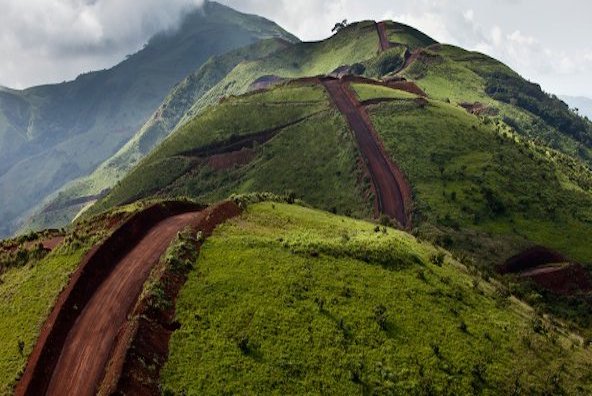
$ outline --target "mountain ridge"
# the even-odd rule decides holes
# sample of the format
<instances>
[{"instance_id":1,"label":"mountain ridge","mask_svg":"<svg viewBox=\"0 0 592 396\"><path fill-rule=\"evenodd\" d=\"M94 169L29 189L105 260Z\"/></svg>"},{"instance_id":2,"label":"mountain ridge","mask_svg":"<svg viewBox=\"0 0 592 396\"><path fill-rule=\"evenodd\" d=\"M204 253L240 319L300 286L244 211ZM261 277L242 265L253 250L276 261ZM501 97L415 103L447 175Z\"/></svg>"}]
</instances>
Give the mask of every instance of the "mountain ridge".
<instances>
[{"instance_id":1,"label":"mountain ridge","mask_svg":"<svg viewBox=\"0 0 592 396\"><path fill-rule=\"evenodd\" d=\"M3 234L14 230L15 222L46 196L76 177L86 174L124 145L162 101L172 87L212 56L253 43L261 38L278 36L290 40L296 39L274 23L259 17L245 15L213 2L207 2L201 9L187 15L178 31L157 35L149 41L147 46L111 69L83 74L71 82L29 88L22 91L3 91L0 98L0 192L2 201L11 203L0 209Z\"/></svg>"}]
</instances>

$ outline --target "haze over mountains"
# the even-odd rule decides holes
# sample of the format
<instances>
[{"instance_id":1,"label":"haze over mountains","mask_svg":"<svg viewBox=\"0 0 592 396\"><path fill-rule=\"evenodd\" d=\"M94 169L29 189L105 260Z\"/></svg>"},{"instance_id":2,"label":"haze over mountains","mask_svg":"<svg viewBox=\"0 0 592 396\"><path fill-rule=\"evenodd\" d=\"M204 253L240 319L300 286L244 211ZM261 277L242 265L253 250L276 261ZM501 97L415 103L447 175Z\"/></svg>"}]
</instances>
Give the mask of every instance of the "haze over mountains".
<instances>
[{"instance_id":1,"label":"haze over mountains","mask_svg":"<svg viewBox=\"0 0 592 396\"><path fill-rule=\"evenodd\" d=\"M0 202L0 234L7 235L14 232L32 209L60 187L73 179L87 174L126 143L155 110L173 86L213 56L250 44L262 38L276 37L291 40L295 39L276 25L259 17L240 14L217 4L208 2L204 7L188 15L178 30L170 34L161 34L151 39L145 48L111 69L82 75L72 82L31 88L23 91L3 89L0 93Z\"/></svg>"}]
</instances>

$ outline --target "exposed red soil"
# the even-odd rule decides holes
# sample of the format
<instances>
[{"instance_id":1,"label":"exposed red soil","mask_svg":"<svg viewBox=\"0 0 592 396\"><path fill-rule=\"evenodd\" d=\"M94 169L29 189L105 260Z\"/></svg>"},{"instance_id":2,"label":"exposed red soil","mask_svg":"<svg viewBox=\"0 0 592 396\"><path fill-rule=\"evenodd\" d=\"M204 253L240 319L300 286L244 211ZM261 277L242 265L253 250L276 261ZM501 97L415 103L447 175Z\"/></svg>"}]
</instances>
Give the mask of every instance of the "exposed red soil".
<instances>
[{"instance_id":1,"label":"exposed red soil","mask_svg":"<svg viewBox=\"0 0 592 396\"><path fill-rule=\"evenodd\" d=\"M172 202L154 205L133 216L116 230L103 244L92 249L72 277L66 289L60 295L57 302L42 329L39 338L16 390L17 395L66 394L93 394L100 379L113 342L113 332L117 332L133 305L150 270L177 232L186 225L193 224L203 216L196 204L181 202Z\"/></svg>"},{"instance_id":2,"label":"exposed red soil","mask_svg":"<svg viewBox=\"0 0 592 396\"><path fill-rule=\"evenodd\" d=\"M391 46L391 44L389 41L387 33L386 24L385 22L379 22L375 24L377 25L376 26L379 38L379 47L381 52L388 50Z\"/></svg>"},{"instance_id":3,"label":"exposed red soil","mask_svg":"<svg viewBox=\"0 0 592 396\"><path fill-rule=\"evenodd\" d=\"M547 289L557 294L568 295L592 292L592 276L584 267L579 264L570 262L570 260L560 253L541 246L536 246L525 251L508 259L497 271L503 274L516 274L520 277L530 279L542 287Z\"/></svg>"},{"instance_id":4,"label":"exposed red soil","mask_svg":"<svg viewBox=\"0 0 592 396\"><path fill-rule=\"evenodd\" d=\"M160 374L160 370L168 357L168 348L171 335L179 327L175 322L175 305L178 294L187 279L187 273L176 273L167 269L161 273L159 281L165 288L164 292L167 300L170 304L151 304L148 298L139 303L133 315L134 319L128 322L122 331L121 343L113 357L101 389L104 394L114 394L161 395L158 386ZM200 231L203 237L208 237L218 225L233 217L238 216L241 212L240 208L233 202L225 202L210 208L206 209L204 218L195 225L194 229ZM195 249L201 248L201 241ZM152 362L149 366L143 362Z\"/></svg>"},{"instance_id":5,"label":"exposed red soil","mask_svg":"<svg viewBox=\"0 0 592 396\"><path fill-rule=\"evenodd\" d=\"M418 59L419 59L420 55L421 55L422 51L421 49L417 49L411 52L412 53L407 54L405 62L403 66L399 72L400 72L406 69Z\"/></svg>"},{"instance_id":6,"label":"exposed red soil","mask_svg":"<svg viewBox=\"0 0 592 396\"><path fill-rule=\"evenodd\" d=\"M272 139L276 134L289 127L300 123L319 113L315 113L281 125L252 134L233 137L224 141L214 143L180 153L179 155L185 156L202 157L209 157L217 155L230 153L241 150L245 148L253 148L257 144L263 144Z\"/></svg>"},{"instance_id":7,"label":"exposed red soil","mask_svg":"<svg viewBox=\"0 0 592 396\"><path fill-rule=\"evenodd\" d=\"M330 79L324 79L323 83L337 108L346 118L356 138L360 151L370 173L376 197L375 207L377 214L382 213L398 221L404 228L411 228L411 212L412 196L411 189L402 172L388 157L380 139L374 129L369 116L365 109L358 101L355 94L350 88L348 83L342 80Z\"/></svg>"},{"instance_id":8,"label":"exposed red soil","mask_svg":"<svg viewBox=\"0 0 592 396\"><path fill-rule=\"evenodd\" d=\"M45 239L40 242L29 242L25 244L26 248L29 249L33 247L39 243L41 243L41 244L45 250L50 251L51 251L64 241L65 237L63 236L55 236L47 239Z\"/></svg>"},{"instance_id":9,"label":"exposed red soil","mask_svg":"<svg viewBox=\"0 0 592 396\"><path fill-rule=\"evenodd\" d=\"M245 165L249 163L254 159L256 155L256 151L248 148L244 148L240 150L227 153L213 155L207 159L207 163L212 169L220 171L234 168L236 166L241 166Z\"/></svg>"},{"instance_id":10,"label":"exposed red soil","mask_svg":"<svg viewBox=\"0 0 592 396\"><path fill-rule=\"evenodd\" d=\"M541 286L552 291L557 294L566 295L571 295L581 293L587 293L592 292L592 276L579 264L570 263L541 267L520 273L520 277L531 279Z\"/></svg>"},{"instance_id":11,"label":"exposed red soil","mask_svg":"<svg viewBox=\"0 0 592 396\"><path fill-rule=\"evenodd\" d=\"M359 76L346 76L341 79L342 81L352 83L359 83L386 87L411 93L423 97L427 97L427 94L418 86L413 82L398 78L396 79L388 79L383 81L371 79Z\"/></svg>"},{"instance_id":12,"label":"exposed red soil","mask_svg":"<svg viewBox=\"0 0 592 396\"><path fill-rule=\"evenodd\" d=\"M537 246L530 248L521 253L511 257L497 270L502 274L513 273L517 273L545 265L557 263L564 263L570 260L560 253L541 246Z\"/></svg>"}]
</instances>

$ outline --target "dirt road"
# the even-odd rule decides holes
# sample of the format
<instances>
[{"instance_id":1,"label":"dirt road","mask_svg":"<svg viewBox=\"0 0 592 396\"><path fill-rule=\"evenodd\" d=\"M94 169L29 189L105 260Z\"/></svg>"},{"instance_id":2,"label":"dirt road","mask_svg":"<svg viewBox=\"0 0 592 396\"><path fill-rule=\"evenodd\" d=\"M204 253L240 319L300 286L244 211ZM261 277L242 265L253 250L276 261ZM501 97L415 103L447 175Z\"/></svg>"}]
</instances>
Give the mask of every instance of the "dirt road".
<instances>
[{"instance_id":1,"label":"dirt road","mask_svg":"<svg viewBox=\"0 0 592 396\"><path fill-rule=\"evenodd\" d=\"M323 81L324 86L339 110L346 118L357 140L359 148L370 173L376 194L378 212L397 220L400 224L406 228L410 227L411 223L406 207L411 201L411 190L402 173L388 158L381 145L366 110L360 104L348 84L340 80L328 79Z\"/></svg>"},{"instance_id":2,"label":"dirt road","mask_svg":"<svg viewBox=\"0 0 592 396\"><path fill-rule=\"evenodd\" d=\"M376 26L379 38L379 43L380 49L381 51L385 51L389 49L391 45L388 38L386 26L385 22L379 22L375 24L377 25Z\"/></svg>"},{"instance_id":3,"label":"dirt road","mask_svg":"<svg viewBox=\"0 0 592 396\"><path fill-rule=\"evenodd\" d=\"M179 230L200 220L203 212L192 212L168 218L152 227L146 235L117 265L86 305L68 334L67 338L54 371L46 394L59 396L68 395L93 395L96 391L95 386L101 379L118 331L126 320L128 314L135 304L151 270L165 251Z\"/></svg>"}]
</instances>

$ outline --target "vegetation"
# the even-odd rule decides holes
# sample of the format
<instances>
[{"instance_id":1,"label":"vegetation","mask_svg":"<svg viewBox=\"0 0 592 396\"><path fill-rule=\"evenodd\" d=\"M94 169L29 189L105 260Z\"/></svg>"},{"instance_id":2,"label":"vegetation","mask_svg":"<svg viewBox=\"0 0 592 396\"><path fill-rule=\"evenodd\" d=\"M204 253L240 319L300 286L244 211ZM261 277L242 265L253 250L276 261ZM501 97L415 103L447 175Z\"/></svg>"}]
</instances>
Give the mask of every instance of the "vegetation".
<instances>
[{"instance_id":1,"label":"vegetation","mask_svg":"<svg viewBox=\"0 0 592 396\"><path fill-rule=\"evenodd\" d=\"M159 106L173 86L214 56L251 44L263 38L278 37L291 42L298 40L274 23L256 16L242 14L214 2L209 2L200 9L188 15L182 25L172 34L157 35L140 51L111 69L81 75L73 82L35 87L22 91L3 90L0 94L0 203L0 236L6 236L15 231L16 220L71 180L88 174L125 144Z\"/></svg>"},{"instance_id":2,"label":"vegetation","mask_svg":"<svg viewBox=\"0 0 592 396\"><path fill-rule=\"evenodd\" d=\"M592 207L592 174L584 167L573 167L561 161L562 155L521 139L502 123L491 118L474 116L455 106L432 100L425 107L410 99L403 99L370 107L372 120L392 157L403 169L413 186L418 224L429 223L445 231L425 230L447 247L475 253L490 269L523 247L527 241L551 247L564 252L573 259L588 263L592 263L592 250L585 236L592 227L592 216L586 208ZM487 250L482 244L494 243L495 238L501 241ZM367 97L374 88L366 87L360 92Z\"/></svg>"},{"instance_id":3,"label":"vegetation","mask_svg":"<svg viewBox=\"0 0 592 396\"><path fill-rule=\"evenodd\" d=\"M111 232L110 227L128 216L135 206L116 210L87 222L82 222L66 234L63 242L49 254L36 246L31 249L27 248L28 239L38 240L44 236L31 234L29 238L21 238L11 242L18 242L17 252L26 252L16 264L2 269L0 273L0 332L0 394L10 394L17 380L23 372L27 359L33 348L43 324L51 311L59 294L65 286L86 252L94 245L105 238Z\"/></svg>"},{"instance_id":4,"label":"vegetation","mask_svg":"<svg viewBox=\"0 0 592 396\"><path fill-rule=\"evenodd\" d=\"M350 134L343 119L331 106L321 86L289 85L264 92L229 99L189 122L154 151L105 198L88 213L92 213L138 198L154 195L165 196L188 196L211 202L215 202L232 194L265 191L281 194L291 191L309 203L325 209L362 217L370 215L371 206L364 198L368 185L358 167L358 155ZM208 165L207 158L189 154L234 139L278 128L276 135L266 143L251 146L254 157L248 164L217 170Z\"/></svg>"},{"instance_id":5,"label":"vegetation","mask_svg":"<svg viewBox=\"0 0 592 396\"><path fill-rule=\"evenodd\" d=\"M536 314L526 306L502 295L497 286L473 277L459 263L440 251L404 233L362 222L292 205L265 203L249 207L243 216L223 226L206 242L177 303L177 317L182 327L172 335L169 359L161 374L164 394L243 393L275 393L294 394L320 391L335 394L369 393L410 394L459 394L523 392L529 394L590 393L590 350L583 347L579 338Z\"/></svg>"},{"instance_id":6,"label":"vegetation","mask_svg":"<svg viewBox=\"0 0 592 396\"><path fill-rule=\"evenodd\" d=\"M557 98L543 92L539 86L525 80L505 65L494 59L478 53L466 51L457 47L446 45L434 45L423 51L420 57L403 72L403 76L416 80L419 86L433 98L461 103L466 102L481 102L499 111L498 119L511 127L522 136L585 161L590 165L592 157L590 139L592 135L592 124L569 110L568 106Z\"/></svg>"},{"instance_id":7,"label":"vegetation","mask_svg":"<svg viewBox=\"0 0 592 396\"><path fill-rule=\"evenodd\" d=\"M267 55L287 46L288 42L278 39L266 39L253 44L210 59L205 64L174 87L153 115L131 139L114 155L102 164L92 173L65 186L51 202L53 209L49 210L41 209L24 225L23 229L43 229L49 227L61 227L66 225L81 211L81 206L71 203L77 198L93 196L111 188L120 180L148 153L169 134L173 132L186 111L210 89L228 74L239 63L246 60L253 60Z\"/></svg>"},{"instance_id":8,"label":"vegetation","mask_svg":"<svg viewBox=\"0 0 592 396\"><path fill-rule=\"evenodd\" d=\"M401 23L390 21L386 21L387 36L390 42L404 45L413 50L417 48L424 48L436 44L437 42L425 34L411 27Z\"/></svg>"}]
</instances>

